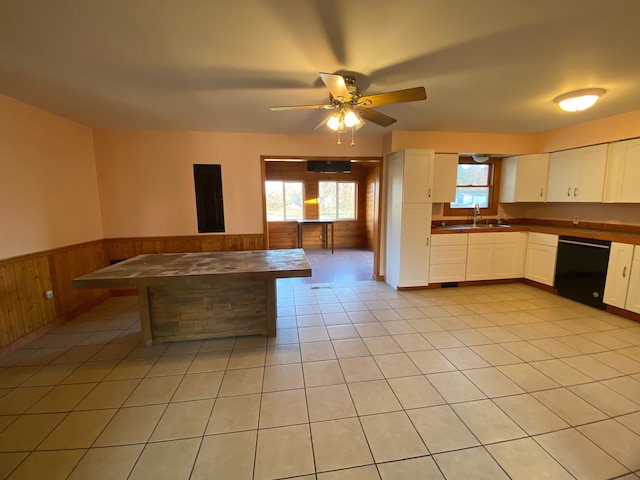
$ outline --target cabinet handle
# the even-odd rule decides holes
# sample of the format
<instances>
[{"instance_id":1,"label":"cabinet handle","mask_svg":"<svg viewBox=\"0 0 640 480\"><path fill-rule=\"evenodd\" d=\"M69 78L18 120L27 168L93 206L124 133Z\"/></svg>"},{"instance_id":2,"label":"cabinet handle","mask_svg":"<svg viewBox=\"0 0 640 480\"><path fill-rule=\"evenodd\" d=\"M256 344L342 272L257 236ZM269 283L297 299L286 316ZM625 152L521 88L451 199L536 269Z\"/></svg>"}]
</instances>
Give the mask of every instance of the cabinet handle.
<instances>
[{"instance_id":1,"label":"cabinet handle","mask_svg":"<svg viewBox=\"0 0 640 480\"><path fill-rule=\"evenodd\" d=\"M568 188L567 196L570 197L571 193L571 187Z\"/></svg>"},{"instance_id":2,"label":"cabinet handle","mask_svg":"<svg viewBox=\"0 0 640 480\"><path fill-rule=\"evenodd\" d=\"M432 193L432 189L430 187L428 190L428 198L431 198Z\"/></svg>"},{"instance_id":3,"label":"cabinet handle","mask_svg":"<svg viewBox=\"0 0 640 480\"><path fill-rule=\"evenodd\" d=\"M626 277L627 266L624 266L623 270L622 275L623 278L627 278Z\"/></svg>"},{"instance_id":4,"label":"cabinet handle","mask_svg":"<svg viewBox=\"0 0 640 480\"><path fill-rule=\"evenodd\" d=\"M429 236L426 240L426 246L429 246Z\"/></svg>"},{"instance_id":5,"label":"cabinet handle","mask_svg":"<svg viewBox=\"0 0 640 480\"><path fill-rule=\"evenodd\" d=\"M541 197L543 197L543 193L544 189L542 188L541 187L540 196Z\"/></svg>"},{"instance_id":6,"label":"cabinet handle","mask_svg":"<svg viewBox=\"0 0 640 480\"><path fill-rule=\"evenodd\" d=\"M576 197L578 192L578 188L576 188L578 187L574 188L574 192L573 196Z\"/></svg>"}]
</instances>

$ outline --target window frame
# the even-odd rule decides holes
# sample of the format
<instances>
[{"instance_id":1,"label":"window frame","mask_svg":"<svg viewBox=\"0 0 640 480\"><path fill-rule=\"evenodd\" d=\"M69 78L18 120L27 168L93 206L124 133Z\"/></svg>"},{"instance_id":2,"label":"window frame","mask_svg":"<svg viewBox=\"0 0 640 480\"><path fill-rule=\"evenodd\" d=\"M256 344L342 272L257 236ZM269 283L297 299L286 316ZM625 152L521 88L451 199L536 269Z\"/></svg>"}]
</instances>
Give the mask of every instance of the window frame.
<instances>
[{"instance_id":1,"label":"window frame","mask_svg":"<svg viewBox=\"0 0 640 480\"><path fill-rule=\"evenodd\" d=\"M265 211L267 222L291 222L305 219L305 181L289 180L280 180L270 179L265 181ZM282 205L283 211L283 219L269 219L269 212L267 207L266 209L267 201L267 194L268 196L266 185L269 182L277 182L282 183L282 191L283 201ZM287 210L286 205L286 193L285 188L286 184L300 184L302 192L301 191L302 207L302 215L300 219L296 218L287 218L286 214Z\"/></svg>"},{"instance_id":2,"label":"window frame","mask_svg":"<svg viewBox=\"0 0 640 480\"><path fill-rule=\"evenodd\" d=\"M318 219L322 220L343 221L357 221L358 217L358 182L353 180L318 180L317 189L318 187ZM323 183L331 183L336 184L336 216L332 218L326 219L321 219L320 191L320 185ZM354 216L350 218L338 218L340 196L339 195L339 191L338 184L354 184L353 206Z\"/></svg>"},{"instance_id":3,"label":"window frame","mask_svg":"<svg viewBox=\"0 0 640 480\"><path fill-rule=\"evenodd\" d=\"M501 158L491 158L482 164L490 166L489 171L489 183L487 186L489 190L489 195L488 208L480 208L480 214L486 216L498 215L498 204L501 173ZM455 208L451 207L451 202L444 202L443 216L469 216L473 215L473 208ZM465 156L461 156L457 164L478 164L471 157ZM456 192L458 187L456 179Z\"/></svg>"}]
</instances>

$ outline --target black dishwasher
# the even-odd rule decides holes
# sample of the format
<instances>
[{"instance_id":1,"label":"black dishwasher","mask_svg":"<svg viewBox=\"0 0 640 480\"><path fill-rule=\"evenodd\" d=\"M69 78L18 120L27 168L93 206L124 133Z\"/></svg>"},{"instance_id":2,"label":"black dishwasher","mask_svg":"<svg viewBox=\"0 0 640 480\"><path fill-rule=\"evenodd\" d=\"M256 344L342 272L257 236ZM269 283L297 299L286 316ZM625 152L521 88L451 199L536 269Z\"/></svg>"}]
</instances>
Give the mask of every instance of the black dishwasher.
<instances>
[{"instance_id":1,"label":"black dishwasher","mask_svg":"<svg viewBox=\"0 0 640 480\"><path fill-rule=\"evenodd\" d=\"M560 295L604 310L603 296L610 251L610 241L599 240L568 236L560 236L559 238L554 286Z\"/></svg>"}]
</instances>

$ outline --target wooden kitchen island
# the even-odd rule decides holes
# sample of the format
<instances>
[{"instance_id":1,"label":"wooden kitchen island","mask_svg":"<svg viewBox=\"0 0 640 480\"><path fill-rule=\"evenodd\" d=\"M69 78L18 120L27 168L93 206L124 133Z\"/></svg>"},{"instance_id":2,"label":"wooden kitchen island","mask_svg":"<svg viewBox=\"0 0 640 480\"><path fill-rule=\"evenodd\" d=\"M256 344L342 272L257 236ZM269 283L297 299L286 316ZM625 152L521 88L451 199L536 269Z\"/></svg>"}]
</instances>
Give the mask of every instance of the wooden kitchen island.
<instances>
[{"instance_id":1,"label":"wooden kitchen island","mask_svg":"<svg viewBox=\"0 0 640 480\"><path fill-rule=\"evenodd\" d=\"M311 269L303 249L286 250L260 250L256 251L156 254L140 255L75 279L72 283L74 288L137 288L141 327L143 339L147 345L175 341L214 338L244 335L276 336L276 278L311 277Z\"/></svg>"}]
</instances>

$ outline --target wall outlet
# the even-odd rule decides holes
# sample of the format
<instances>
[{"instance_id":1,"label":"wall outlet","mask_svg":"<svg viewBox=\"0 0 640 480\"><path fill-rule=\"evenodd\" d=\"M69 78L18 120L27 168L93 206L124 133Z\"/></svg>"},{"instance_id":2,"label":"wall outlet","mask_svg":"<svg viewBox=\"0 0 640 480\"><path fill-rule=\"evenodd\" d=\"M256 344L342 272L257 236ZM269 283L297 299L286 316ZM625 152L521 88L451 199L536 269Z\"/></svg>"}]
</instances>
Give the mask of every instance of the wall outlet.
<instances>
[{"instance_id":1,"label":"wall outlet","mask_svg":"<svg viewBox=\"0 0 640 480\"><path fill-rule=\"evenodd\" d=\"M52 299L53 297L53 291L51 290L46 290L45 293L45 298L48 299Z\"/></svg>"},{"instance_id":2,"label":"wall outlet","mask_svg":"<svg viewBox=\"0 0 640 480\"><path fill-rule=\"evenodd\" d=\"M575 225L578 225L579 221L579 216L574 216L573 218L573 222L571 222Z\"/></svg>"}]
</instances>

